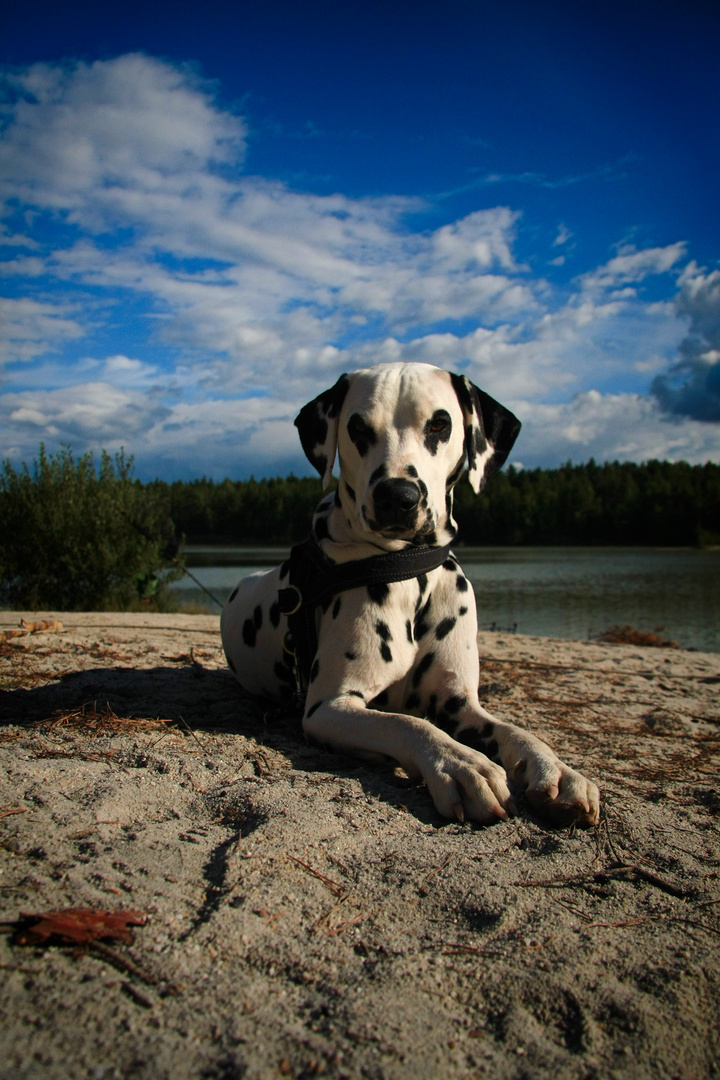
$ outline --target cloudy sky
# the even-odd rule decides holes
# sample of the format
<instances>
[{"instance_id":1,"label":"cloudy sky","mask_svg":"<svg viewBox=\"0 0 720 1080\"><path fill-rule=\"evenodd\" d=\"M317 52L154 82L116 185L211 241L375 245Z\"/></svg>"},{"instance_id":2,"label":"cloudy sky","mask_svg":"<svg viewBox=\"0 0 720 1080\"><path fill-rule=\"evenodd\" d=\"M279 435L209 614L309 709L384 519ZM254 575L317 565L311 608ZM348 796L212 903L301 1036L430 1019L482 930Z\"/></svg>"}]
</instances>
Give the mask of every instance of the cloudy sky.
<instances>
[{"instance_id":1,"label":"cloudy sky","mask_svg":"<svg viewBox=\"0 0 720 1080\"><path fill-rule=\"evenodd\" d=\"M720 7L706 2L513 0L269 0L78 3L25 0L4 10L0 61L0 457L31 461L40 446L132 452L140 478L243 477L308 472L291 422L300 406L346 371L381 361L421 360L463 373L516 412L525 425L512 459L528 468L594 459L720 461L720 151L716 78Z\"/></svg>"}]
</instances>

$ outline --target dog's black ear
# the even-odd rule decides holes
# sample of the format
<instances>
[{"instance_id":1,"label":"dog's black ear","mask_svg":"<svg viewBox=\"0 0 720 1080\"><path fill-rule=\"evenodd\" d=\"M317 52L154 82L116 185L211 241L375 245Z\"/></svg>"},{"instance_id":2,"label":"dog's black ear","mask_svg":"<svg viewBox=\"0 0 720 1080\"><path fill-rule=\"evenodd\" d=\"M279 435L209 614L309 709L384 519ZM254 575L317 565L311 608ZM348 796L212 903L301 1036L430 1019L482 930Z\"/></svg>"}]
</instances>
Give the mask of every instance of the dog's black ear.
<instances>
[{"instance_id":1,"label":"dog's black ear","mask_svg":"<svg viewBox=\"0 0 720 1080\"><path fill-rule=\"evenodd\" d=\"M451 373L450 377L465 418L465 445L468 467L468 478L475 492L479 493L486 481L502 467L520 431L521 423L510 411L472 383L464 376Z\"/></svg>"},{"instance_id":2,"label":"dog's black ear","mask_svg":"<svg viewBox=\"0 0 720 1080\"><path fill-rule=\"evenodd\" d=\"M338 433L338 417L349 386L349 377L343 373L332 388L325 391L303 407L294 422L299 431L302 447L307 457L323 478L323 487L327 487L330 481L336 453Z\"/></svg>"}]
</instances>

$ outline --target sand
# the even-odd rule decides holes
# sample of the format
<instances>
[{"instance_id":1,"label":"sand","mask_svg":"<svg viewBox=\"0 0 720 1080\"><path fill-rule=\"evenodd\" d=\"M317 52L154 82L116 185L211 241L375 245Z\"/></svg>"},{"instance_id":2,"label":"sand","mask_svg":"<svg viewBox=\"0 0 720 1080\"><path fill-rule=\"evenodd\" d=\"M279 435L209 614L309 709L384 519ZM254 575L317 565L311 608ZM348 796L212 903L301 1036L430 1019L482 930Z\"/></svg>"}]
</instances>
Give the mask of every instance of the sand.
<instances>
[{"instance_id":1,"label":"sand","mask_svg":"<svg viewBox=\"0 0 720 1080\"><path fill-rule=\"evenodd\" d=\"M720 793L718 789L720 655L483 633L479 636L484 701L493 712L530 727L602 787L602 824L591 831L557 831L536 818L519 797L520 817L487 829L445 822L436 815L426 790L398 772L306 746L296 719L244 698L225 667L215 616L1 613L0 630L19 627L20 619L56 618L64 626L0 641L0 887L0 1077L5 1078L359 1077L380 1078L706 1078L720 1071ZM22 914L80 907L145 913L132 942L85 947L13 945L12 926Z\"/></svg>"}]
</instances>

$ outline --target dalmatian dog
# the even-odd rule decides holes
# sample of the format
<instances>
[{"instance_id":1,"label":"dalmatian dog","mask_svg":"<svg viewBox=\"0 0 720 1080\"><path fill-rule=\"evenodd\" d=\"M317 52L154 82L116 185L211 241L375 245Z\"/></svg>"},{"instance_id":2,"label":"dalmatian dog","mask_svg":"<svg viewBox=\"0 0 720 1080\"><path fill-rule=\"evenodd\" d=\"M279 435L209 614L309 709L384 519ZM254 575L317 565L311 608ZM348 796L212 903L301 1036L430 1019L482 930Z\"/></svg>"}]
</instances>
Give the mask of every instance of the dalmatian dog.
<instances>
[{"instance_id":1,"label":"dalmatian dog","mask_svg":"<svg viewBox=\"0 0 720 1080\"><path fill-rule=\"evenodd\" d=\"M318 644L305 703L303 730L310 740L353 755L398 762L409 775L424 780L439 813L449 818L487 824L516 814L507 779L522 787L532 809L556 825L594 826L600 818L597 786L561 761L550 747L521 727L492 716L478 702L479 661L474 593L452 553L437 568L406 581L355 587L338 594L317 611ZM303 408L295 421L304 451L328 487L336 455L340 461L338 489L321 500L313 518L311 534L328 559L336 564L424 545L446 546L457 534L452 515L453 487L465 472L476 494L505 460L521 426L515 416L464 377L422 363L390 363L347 374ZM244 578L231 595L221 615L222 641L229 665L246 693L286 702L294 692L291 660L283 646L288 624L278 605L278 593L288 581L288 564Z\"/></svg>"}]
</instances>

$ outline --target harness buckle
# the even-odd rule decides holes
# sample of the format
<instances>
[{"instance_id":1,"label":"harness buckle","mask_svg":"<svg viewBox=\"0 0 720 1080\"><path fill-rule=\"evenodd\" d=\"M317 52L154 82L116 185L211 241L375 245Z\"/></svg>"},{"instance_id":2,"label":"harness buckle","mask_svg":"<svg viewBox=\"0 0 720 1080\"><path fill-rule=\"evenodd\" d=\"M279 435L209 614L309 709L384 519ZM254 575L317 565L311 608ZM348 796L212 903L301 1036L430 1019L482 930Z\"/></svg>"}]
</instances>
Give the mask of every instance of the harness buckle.
<instances>
[{"instance_id":1,"label":"harness buckle","mask_svg":"<svg viewBox=\"0 0 720 1080\"><path fill-rule=\"evenodd\" d=\"M278 591L278 601L281 614L289 616L294 614L301 609L303 599L300 590L297 586L291 584L286 587ZM296 600L293 594L298 598Z\"/></svg>"}]
</instances>

